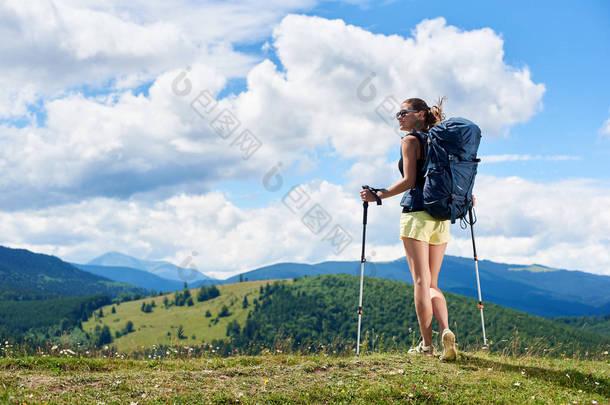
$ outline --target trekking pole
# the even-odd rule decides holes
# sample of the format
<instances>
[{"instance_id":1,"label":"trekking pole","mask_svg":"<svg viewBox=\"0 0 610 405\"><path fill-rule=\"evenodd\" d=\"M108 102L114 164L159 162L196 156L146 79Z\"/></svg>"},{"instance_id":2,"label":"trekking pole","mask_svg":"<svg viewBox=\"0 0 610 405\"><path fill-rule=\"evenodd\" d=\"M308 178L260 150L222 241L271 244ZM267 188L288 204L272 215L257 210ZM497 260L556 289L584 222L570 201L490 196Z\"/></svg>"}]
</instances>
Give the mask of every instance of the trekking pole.
<instances>
[{"instance_id":1,"label":"trekking pole","mask_svg":"<svg viewBox=\"0 0 610 405\"><path fill-rule=\"evenodd\" d=\"M469 210L469 222L471 230L471 235L473 248L475 268L477 282L478 296L478 307L480 310L482 328L483 336L483 340L484 344L483 349L488 350L485 328L483 309L484 307L482 303L481 290L480 285L478 265L478 260L474 236L473 225L474 224L473 219L472 206Z\"/></svg>"},{"instance_id":2,"label":"trekking pole","mask_svg":"<svg viewBox=\"0 0 610 405\"><path fill-rule=\"evenodd\" d=\"M358 311L358 321L357 344L357 348L356 355L359 356L361 324L362 310L363 281L364 271L364 264L366 260L365 255L365 239L367 219L368 202L364 200L363 205L364 210L363 213L363 231L362 242L361 265L360 292ZM367 189L371 191L375 197L377 201L377 205L381 205L381 198L375 193L379 190L368 186L369 185L363 185L362 188Z\"/></svg>"}]
</instances>

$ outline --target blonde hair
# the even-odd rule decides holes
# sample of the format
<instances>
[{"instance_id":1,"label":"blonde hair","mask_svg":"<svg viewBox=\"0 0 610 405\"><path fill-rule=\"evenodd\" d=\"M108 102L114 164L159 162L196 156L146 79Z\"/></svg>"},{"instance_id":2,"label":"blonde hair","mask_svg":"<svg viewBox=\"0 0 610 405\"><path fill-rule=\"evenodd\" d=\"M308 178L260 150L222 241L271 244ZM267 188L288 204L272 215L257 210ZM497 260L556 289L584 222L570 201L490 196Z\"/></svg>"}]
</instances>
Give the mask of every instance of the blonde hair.
<instances>
[{"instance_id":1,"label":"blonde hair","mask_svg":"<svg viewBox=\"0 0 610 405\"><path fill-rule=\"evenodd\" d=\"M442 104L446 99L445 95L439 99L439 100L437 105L429 107L425 101L419 98L412 98L406 99L403 103L407 104L414 109L421 111L425 111L425 126L424 131L428 131L429 129L443 121L445 118L442 108Z\"/></svg>"}]
</instances>

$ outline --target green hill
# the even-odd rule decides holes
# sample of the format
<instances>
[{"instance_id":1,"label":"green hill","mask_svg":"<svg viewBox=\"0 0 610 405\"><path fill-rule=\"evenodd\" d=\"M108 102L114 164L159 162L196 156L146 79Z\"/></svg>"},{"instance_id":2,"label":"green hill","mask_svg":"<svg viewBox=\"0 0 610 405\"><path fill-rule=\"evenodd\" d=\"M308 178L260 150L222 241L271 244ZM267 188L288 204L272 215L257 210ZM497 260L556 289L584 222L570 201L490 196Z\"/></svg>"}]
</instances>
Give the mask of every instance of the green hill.
<instances>
[{"instance_id":1,"label":"green hill","mask_svg":"<svg viewBox=\"0 0 610 405\"><path fill-rule=\"evenodd\" d=\"M247 352L252 343L269 347L276 347L280 339L289 350L305 352L317 350L321 345L331 345L338 350L354 350L357 325L357 312L359 277L337 274L278 281L255 281L217 286L222 295L209 301L195 302L193 306L171 306L166 310L162 303L164 297L147 298L137 301L122 303L113 315L109 306L102 308L106 315L100 319L92 318L82 326L86 332L93 333L96 326L108 325L113 336L124 329L127 321L132 321L134 332L116 338L112 344L120 351L136 350L142 346L179 344L194 345L218 339L224 339L229 342L225 350L240 349ZM497 352L550 354L558 356L599 352L610 347L610 338L585 331L544 318L490 304L485 305L486 327L491 350ZM416 315L414 311L412 285L402 282L366 277L365 282L363 304L362 343L371 350L402 349L410 347L419 337ZM446 292L452 329L456 332L458 345L461 349L474 348L481 345L481 329L478 309L475 300ZM142 312L141 304L155 300L156 306L151 313ZM232 314L225 317L217 317L224 304ZM177 332L181 324L185 339L178 339ZM250 304L249 308L241 308L246 295ZM198 290L192 289L190 294L195 296ZM212 317L204 317L208 309Z\"/></svg>"},{"instance_id":2,"label":"green hill","mask_svg":"<svg viewBox=\"0 0 610 405\"><path fill-rule=\"evenodd\" d=\"M258 297L260 287L273 282L272 280L246 282L217 286L220 296L210 300L200 302L193 298L193 306L171 306L166 309L163 304L165 296L171 301L175 293L166 294L152 298L144 298L115 305L108 305L101 308L104 314L102 318L95 316L82 323L83 330L92 335L97 325L102 326L107 324L113 337L119 332L123 330L128 320L133 323L133 332L114 339L112 343L118 350L126 352L136 350L142 346L148 347L161 344L167 345L174 344L193 345L227 337L227 327L230 322L235 321L242 325L245 324L249 311L253 308L252 299ZM141 310L142 303L147 303L156 302L152 312L146 313ZM231 314L225 317L217 317L225 304ZM181 324L184 329L184 339L177 339L177 329ZM249 308L243 308L244 297L249 297ZM196 297L198 289L189 289L192 297ZM205 313L209 310L212 316L206 318ZM116 312L112 313L113 306Z\"/></svg>"},{"instance_id":3,"label":"green hill","mask_svg":"<svg viewBox=\"0 0 610 405\"><path fill-rule=\"evenodd\" d=\"M58 298L62 296L81 296L106 295L112 298L117 297L122 294L129 294L138 293L146 295L148 291L133 285L121 283L80 270L54 256L36 253L23 249L14 249L0 246L0 300L32 300L54 298Z\"/></svg>"},{"instance_id":4,"label":"green hill","mask_svg":"<svg viewBox=\"0 0 610 405\"><path fill-rule=\"evenodd\" d=\"M584 330L606 336L606 337L610 337L610 314L607 315L599 316L564 317L559 317L554 319L555 321L563 323L574 327L579 329Z\"/></svg>"},{"instance_id":5,"label":"green hill","mask_svg":"<svg viewBox=\"0 0 610 405\"><path fill-rule=\"evenodd\" d=\"M104 304L108 304L112 301L108 296L102 295L95 296L51 298L44 300L10 301L0 301L0 339L20 340L26 337L41 343L53 336L59 336L65 331L78 325L82 320L86 320L90 313Z\"/></svg>"},{"instance_id":6,"label":"green hill","mask_svg":"<svg viewBox=\"0 0 610 405\"><path fill-rule=\"evenodd\" d=\"M359 285L359 277L338 274L297 279L291 286L276 284L269 295L260 298L261 304L249 317L236 340L238 346L243 346L249 341L262 342L270 346L281 333L292 338L291 342L293 350L300 346L308 347L313 344L332 344L339 348L353 346L357 331L357 309ZM578 329L544 318L492 304L485 304L485 311L487 335L491 351L532 352L555 355L571 355L575 353L597 353L610 347L610 338ZM418 327L413 301L413 288L411 284L375 278L365 278L363 306L362 333L367 334L370 347L408 347L419 338ZM462 349L480 347L482 338L479 312L475 300L450 293L445 293L448 304L450 326L456 334L458 344ZM433 326L438 339L438 325L434 321Z\"/></svg>"}]
</instances>

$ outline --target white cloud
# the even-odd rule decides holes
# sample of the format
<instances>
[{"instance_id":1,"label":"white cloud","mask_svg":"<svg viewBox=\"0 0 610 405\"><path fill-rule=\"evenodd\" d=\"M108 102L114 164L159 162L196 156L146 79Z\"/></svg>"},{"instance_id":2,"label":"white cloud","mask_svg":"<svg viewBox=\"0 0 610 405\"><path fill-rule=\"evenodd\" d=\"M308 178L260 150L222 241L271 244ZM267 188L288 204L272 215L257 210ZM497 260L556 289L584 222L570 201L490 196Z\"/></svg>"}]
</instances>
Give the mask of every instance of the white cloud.
<instances>
[{"instance_id":1,"label":"white cloud","mask_svg":"<svg viewBox=\"0 0 610 405\"><path fill-rule=\"evenodd\" d=\"M479 156L483 164L484 163L500 163L504 162L525 161L545 160L546 161L573 161L582 159L578 156L562 155L531 155L527 154L523 155L517 154L506 154L502 155L495 155Z\"/></svg>"},{"instance_id":2,"label":"white cloud","mask_svg":"<svg viewBox=\"0 0 610 405\"><path fill-rule=\"evenodd\" d=\"M32 211L0 213L0 218L4 223L6 246L21 247L56 255L70 261L84 262L108 250L118 250L140 257L154 257L180 263L194 251L198 254L193 262L200 270L209 275L224 277L262 265L283 261L312 262L328 256L333 247L329 242L321 240L331 226L315 235L301 220L303 214L318 202L333 216L331 225L344 225L351 229L352 224L345 221L360 203L347 199L340 187L320 182L305 186L311 199L307 205L294 213L279 200L268 207L254 210L241 209L233 205L219 192L196 195L179 194L154 204L136 201L97 198L78 203ZM345 212L345 207L326 199L328 195L338 193L340 202L347 202L352 209ZM354 254L357 249L354 241L349 248Z\"/></svg>"},{"instance_id":3,"label":"white cloud","mask_svg":"<svg viewBox=\"0 0 610 405\"><path fill-rule=\"evenodd\" d=\"M362 205L358 197L362 179L374 186L398 174L394 163L384 162L388 151L398 151L398 137L390 126L395 105L379 114L380 103L391 94L398 100L418 95L430 102L442 95L448 96L447 115L463 115L479 123L487 137L505 134L510 126L527 120L540 109L545 85L532 83L527 67L515 68L503 62L503 40L490 28L466 31L447 25L443 18L422 21L409 37L377 35L339 20L293 15L283 18L273 31L272 47L282 63L283 71L268 60L255 64L253 57L234 51L232 44L264 39L287 10L300 10L314 5L309 1L267 3L192 3L93 1L21 2L10 0L0 4L0 34L9 39L0 44L4 62L0 68L0 118L29 114L28 106L42 99L47 118L46 126L0 127L0 168L6 174L0 180L0 216L5 244L57 255L72 261L85 261L105 251L118 250L144 258L170 260L178 264L193 251L199 252L198 268L213 275L225 275L280 261L314 262L329 259L359 260ZM334 153L337 158L363 158L380 168L371 171L358 162L347 172L347 184L341 187L324 181L308 183L311 206L317 202L332 215L331 225L340 225L354 238L351 244L338 255L322 234L314 235L301 221L304 212L292 213L280 201L260 209L241 209L211 189L218 181L257 179L280 160L286 168L298 161L303 169L316 163L306 155L320 148ZM248 90L220 101L214 113L226 108L234 112L241 123L238 133L247 128L264 144L250 160L243 160L233 138L221 139L210 127L211 116L199 117L189 104L202 89L217 95L229 78L247 76ZM566 260L565 268L576 262L560 252L569 250L563 244L595 242L582 232L580 241L562 237L555 226L548 242L514 224L513 228L483 231L481 244L489 252L498 237L510 238L497 257L511 259L531 258L539 247L543 260ZM398 235L398 197L370 210L367 251L390 260L403 254ZM188 65L192 92L182 97L172 93L172 80ZM602 247L588 262L607 272L609 267ZM128 89L148 81L154 82L147 96L136 96ZM78 90L82 86L103 89L102 95L86 98ZM534 224L543 236L551 219L544 215ZM595 185L578 183L585 195L591 196L600 188ZM521 208L509 210L509 220L522 214ZM531 183L525 183L542 202L546 201ZM510 189L513 179L496 180ZM483 208L487 196L483 190L479 196ZM532 204L527 193L519 198ZM529 246L528 257L519 246Z\"/></svg>"},{"instance_id":4,"label":"white cloud","mask_svg":"<svg viewBox=\"0 0 610 405\"><path fill-rule=\"evenodd\" d=\"M599 130L598 132L599 134L600 135L604 137L610 137L610 118L608 119L607 119Z\"/></svg>"},{"instance_id":5,"label":"white cloud","mask_svg":"<svg viewBox=\"0 0 610 405\"><path fill-rule=\"evenodd\" d=\"M360 260L363 203L359 199L359 189L316 180L302 186L309 198L301 209L292 204L293 212L279 198L266 208L242 209L234 205L218 192L199 194L179 194L155 203L132 199L120 201L106 198L95 198L78 203L32 211L28 210L0 214L5 245L56 255L70 261L85 262L106 251L117 250L143 258L181 263L194 251L198 253L193 262L204 273L222 278L261 266L281 262L303 262L314 263L326 260ZM556 267L610 275L610 215L606 209L610 204L610 187L590 180L574 180L551 183L534 183L517 177L503 178L479 176L476 188L478 221L474 230L480 259L522 264L536 263ZM374 261L386 261L405 256L399 236L400 197L396 196L380 205L370 204L368 212L366 254ZM460 229L457 224L452 227L453 241L449 244L448 254L472 257L472 249L469 231ZM301 219L317 203L331 216L326 227L315 235ZM342 251L336 254L333 244L324 238L334 225L340 225L352 239ZM278 195L285 196L290 188L285 184Z\"/></svg>"},{"instance_id":6,"label":"white cloud","mask_svg":"<svg viewBox=\"0 0 610 405\"><path fill-rule=\"evenodd\" d=\"M475 189L479 221L475 226L477 236L477 248L480 258L512 263L537 263L561 268L576 269L594 273L610 275L610 214L606 207L610 206L610 196L608 184L586 179L560 181L546 184L532 182L516 177L502 178L479 176ZM472 249L468 235L464 235L449 248L448 252L468 256Z\"/></svg>"},{"instance_id":7,"label":"white cloud","mask_svg":"<svg viewBox=\"0 0 610 405\"><path fill-rule=\"evenodd\" d=\"M202 88L217 94L231 75L207 60L203 63L192 62L188 78L193 85L189 96L179 97L171 91L172 81L181 69L158 73L147 97L122 91L89 99L72 92L46 103L47 122L45 127L2 128L0 142L9 146L0 152L6 164L11 164L14 170L0 182L3 191L0 206L6 209L64 203L98 195L122 198L163 188L162 197L193 188L205 191L223 179L259 178L280 160L287 167L298 161L304 169L316 161L303 157L319 148L333 148L338 158L355 157L378 158L397 146L397 136L375 110L386 95L420 95L430 100L435 94L447 94L453 100L454 112L473 118L491 133L516 122L527 120L537 109L545 86L531 83L526 70L518 70L502 63L502 40L490 29L462 31L445 23L444 19L426 20L417 26L411 38L377 35L338 20L292 15L284 18L274 31L274 46L286 72L280 72L272 62L265 60L252 68L247 75L248 91L221 100L213 115L225 108L234 112L242 125L232 139L222 140L209 128L212 116L201 118L188 105ZM194 34L192 25L176 25L175 21L159 22L150 14L138 21L127 9L76 9L68 3L57 3L56 11L22 6L10 2L4 6L19 16L10 20L17 25L44 20L46 24L34 25L30 41L69 51L71 60L85 60L97 71L107 65L124 73L115 84L119 87L137 84L148 53L163 66L177 45L204 41ZM238 147L230 145L245 128L251 131L264 144L252 159L242 161ZM111 33L93 44L74 38L81 34L91 37L92 33L77 20L81 13L84 21L117 25L120 36ZM376 73L373 83L377 95L370 100L357 95L358 87L372 70ZM164 39L138 47L135 56L126 58L133 44L157 37ZM73 16L60 19L66 27L58 29L59 22L43 18L44 12ZM65 88L61 73L55 81L41 75L40 80ZM494 112L481 113L481 104L503 105ZM83 69L83 78L92 77L92 70ZM475 71L479 82L468 79ZM135 70L125 69L126 60ZM40 71L50 74L48 66ZM383 116L393 113L391 108Z\"/></svg>"},{"instance_id":8,"label":"white cloud","mask_svg":"<svg viewBox=\"0 0 610 405\"><path fill-rule=\"evenodd\" d=\"M223 171L223 165L241 165L246 168L235 148L229 148L191 108L189 104L172 92L172 82L181 70L177 70L160 75L149 91L149 97L135 96L130 92L116 93L96 99L88 99L77 93L47 103L47 124L44 128L28 127L20 129L3 126L0 132L0 162L12 168L0 180L0 188L6 191L0 198L0 206L6 209L13 209L74 201L87 196L105 195L123 198L159 187L168 187L195 182L210 184L225 177L235 177L234 173ZM193 88L217 92L225 85L225 78L212 69L202 65L193 65L191 69L190 81Z\"/></svg>"},{"instance_id":9,"label":"white cloud","mask_svg":"<svg viewBox=\"0 0 610 405\"><path fill-rule=\"evenodd\" d=\"M0 3L0 34L4 40L0 44L3 64L0 68L0 86L4 89L0 96L0 118L28 115L28 107L40 99L44 100L61 96L66 90L83 86L96 89L133 87L153 80L162 72L195 63L203 63L221 70L226 77L243 77L256 61L252 56L233 50L233 43L260 40L269 34L272 26L287 12L308 9L316 3L310 0L282 2L224 2L210 1L197 3L184 0L171 2L155 1L134 1L126 3L121 1L77 0L30 1L7 0Z\"/></svg>"}]
</instances>

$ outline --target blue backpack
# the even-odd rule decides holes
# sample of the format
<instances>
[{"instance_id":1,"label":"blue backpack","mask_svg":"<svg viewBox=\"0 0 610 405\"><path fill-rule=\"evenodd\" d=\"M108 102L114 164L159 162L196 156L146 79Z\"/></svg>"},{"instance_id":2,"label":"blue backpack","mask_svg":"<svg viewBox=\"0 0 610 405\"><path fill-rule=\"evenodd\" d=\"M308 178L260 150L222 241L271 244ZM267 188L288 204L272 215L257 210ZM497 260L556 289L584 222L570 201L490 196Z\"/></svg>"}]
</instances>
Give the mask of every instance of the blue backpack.
<instances>
[{"instance_id":1,"label":"blue backpack","mask_svg":"<svg viewBox=\"0 0 610 405\"><path fill-rule=\"evenodd\" d=\"M465 118L451 118L431 128L428 133L414 131L416 135L425 146L426 159L423 168L424 183L423 188L423 209L435 218L441 220L451 219L451 223L455 223L456 219L464 218L472 206L472 192L478 164L477 152L481 137L480 127ZM401 206L407 206L412 196L411 190L407 190L403 196Z\"/></svg>"}]
</instances>

